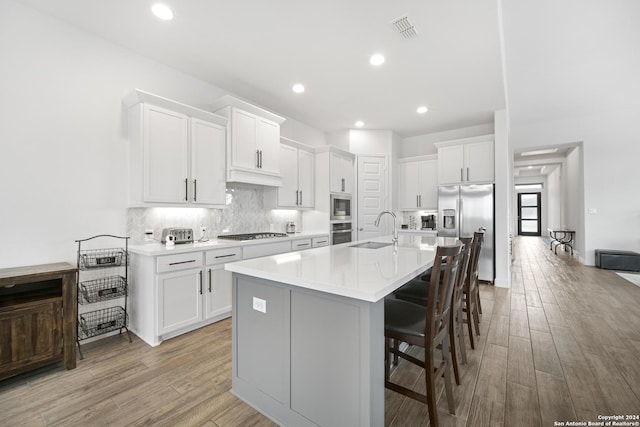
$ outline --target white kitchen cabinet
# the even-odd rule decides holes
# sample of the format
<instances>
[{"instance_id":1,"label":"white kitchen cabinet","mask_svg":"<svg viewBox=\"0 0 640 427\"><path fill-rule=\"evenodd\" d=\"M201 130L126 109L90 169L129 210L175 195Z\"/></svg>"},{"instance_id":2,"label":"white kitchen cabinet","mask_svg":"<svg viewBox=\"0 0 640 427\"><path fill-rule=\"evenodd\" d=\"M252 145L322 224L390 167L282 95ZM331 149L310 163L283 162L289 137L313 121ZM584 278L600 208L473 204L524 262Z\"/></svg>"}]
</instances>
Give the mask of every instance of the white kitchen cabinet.
<instances>
[{"instance_id":1,"label":"white kitchen cabinet","mask_svg":"<svg viewBox=\"0 0 640 427\"><path fill-rule=\"evenodd\" d=\"M329 244L329 236L327 235L328 236L323 236L313 237L312 240L312 248L328 246Z\"/></svg>"},{"instance_id":2,"label":"white kitchen cabinet","mask_svg":"<svg viewBox=\"0 0 640 427\"><path fill-rule=\"evenodd\" d=\"M494 182L494 145L492 136L484 136L461 140L435 144L438 149L438 184L444 184L490 182Z\"/></svg>"},{"instance_id":3,"label":"white kitchen cabinet","mask_svg":"<svg viewBox=\"0 0 640 427\"><path fill-rule=\"evenodd\" d=\"M294 251L298 251L302 250L311 249L312 247L312 239L310 238L302 238L300 239L296 239L291 241L291 250Z\"/></svg>"},{"instance_id":4,"label":"white kitchen cabinet","mask_svg":"<svg viewBox=\"0 0 640 427\"><path fill-rule=\"evenodd\" d=\"M284 122L284 118L241 100L230 96L224 96L213 103L212 108L219 114L229 119L229 124L227 136L227 160L226 179L230 182L242 182L270 186L282 186L282 179L279 160L280 124Z\"/></svg>"},{"instance_id":5,"label":"white kitchen cabinet","mask_svg":"<svg viewBox=\"0 0 640 427\"><path fill-rule=\"evenodd\" d=\"M399 189L398 205L398 209L403 210L437 209L438 166L438 162L435 156L422 156L424 157L409 159L403 159L398 164L399 170L398 174L399 180L398 191Z\"/></svg>"},{"instance_id":6,"label":"white kitchen cabinet","mask_svg":"<svg viewBox=\"0 0 640 427\"><path fill-rule=\"evenodd\" d=\"M261 243L243 247L243 259L248 259L284 253L291 251L291 240L284 240L286 241L281 241L265 243Z\"/></svg>"},{"instance_id":7,"label":"white kitchen cabinet","mask_svg":"<svg viewBox=\"0 0 640 427\"><path fill-rule=\"evenodd\" d=\"M313 208L315 203L315 154L311 151L311 147L307 147L301 144L286 138L281 138L280 151L280 160L283 183L281 187L274 188L265 190L265 204L270 207L295 209L304 208Z\"/></svg>"},{"instance_id":8,"label":"white kitchen cabinet","mask_svg":"<svg viewBox=\"0 0 640 427\"><path fill-rule=\"evenodd\" d=\"M157 279L159 307L158 314L158 335L164 335L178 330L199 322L203 320L202 288L203 284L202 269L197 267L196 269L159 274Z\"/></svg>"},{"instance_id":9,"label":"white kitchen cabinet","mask_svg":"<svg viewBox=\"0 0 640 427\"><path fill-rule=\"evenodd\" d=\"M128 108L130 155L129 182L129 205L134 206L182 206L186 205L219 206L225 204L225 186L224 167L226 131L226 118L148 93L136 90L123 101Z\"/></svg>"},{"instance_id":10,"label":"white kitchen cabinet","mask_svg":"<svg viewBox=\"0 0 640 427\"><path fill-rule=\"evenodd\" d=\"M192 186L191 203L199 205L225 205L226 199L225 158L225 128L219 125L191 117L191 172Z\"/></svg>"},{"instance_id":11,"label":"white kitchen cabinet","mask_svg":"<svg viewBox=\"0 0 640 427\"><path fill-rule=\"evenodd\" d=\"M351 155L347 155L337 152L330 152L330 192L335 193L353 194L354 188L355 173L354 166L354 157Z\"/></svg>"},{"instance_id":12,"label":"white kitchen cabinet","mask_svg":"<svg viewBox=\"0 0 640 427\"><path fill-rule=\"evenodd\" d=\"M230 315L232 306L232 276L230 272L224 270L224 263L242 260L242 248L236 247L206 251L205 255L206 283L203 291L204 299L204 316L205 320L214 319L217 321Z\"/></svg>"}]
</instances>

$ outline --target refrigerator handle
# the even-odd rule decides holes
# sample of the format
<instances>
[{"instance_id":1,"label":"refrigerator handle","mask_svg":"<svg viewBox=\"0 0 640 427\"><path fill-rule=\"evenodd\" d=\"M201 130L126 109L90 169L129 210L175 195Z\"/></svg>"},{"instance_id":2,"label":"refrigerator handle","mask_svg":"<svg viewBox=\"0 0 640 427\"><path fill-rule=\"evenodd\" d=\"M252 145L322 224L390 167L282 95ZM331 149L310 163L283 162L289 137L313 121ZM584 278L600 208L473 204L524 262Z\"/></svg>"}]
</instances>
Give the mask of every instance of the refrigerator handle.
<instances>
[{"instance_id":1,"label":"refrigerator handle","mask_svg":"<svg viewBox=\"0 0 640 427\"><path fill-rule=\"evenodd\" d=\"M463 237L463 220L464 216L463 207L463 200L464 199L460 198L458 204L459 202L459 212L458 217L459 215L458 233L458 237Z\"/></svg>"}]
</instances>

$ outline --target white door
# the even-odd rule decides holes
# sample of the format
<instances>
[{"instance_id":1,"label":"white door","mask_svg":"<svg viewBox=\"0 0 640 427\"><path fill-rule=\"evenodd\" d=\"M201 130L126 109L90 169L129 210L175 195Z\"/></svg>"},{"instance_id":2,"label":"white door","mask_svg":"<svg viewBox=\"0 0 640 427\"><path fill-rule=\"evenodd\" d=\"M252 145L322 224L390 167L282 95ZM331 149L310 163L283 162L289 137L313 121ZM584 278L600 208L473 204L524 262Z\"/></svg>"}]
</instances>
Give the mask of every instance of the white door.
<instances>
[{"instance_id":1,"label":"white door","mask_svg":"<svg viewBox=\"0 0 640 427\"><path fill-rule=\"evenodd\" d=\"M258 118L252 114L232 107L231 125L232 153L232 166L255 170L258 164L257 143L257 123Z\"/></svg>"},{"instance_id":2,"label":"white door","mask_svg":"<svg viewBox=\"0 0 640 427\"><path fill-rule=\"evenodd\" d=\"M463 169L464 149L462 145L455 146L438 148L438 183L441 185L446 184L459 183L464 180L464 173Z\"/></svg>"},{"instance_id":3,"label":"white door","mask_svg":"<svg viewBox=\"0 0 640 427\"><path fill-rule=\"evenodd\" d=\"M387 209L386 160L386 156L358 156L358 205L357 209L358 213L358 229L357 240L361 240L374 238L391 233L392 229L382 226L386 223L383 221L380 228L376 227L374 223L379 213Z\"/></svg>"},{"instance_id":4,"label":"white door","mask_svg":"<svg viewBox=\"0 0 640 427\"><path fill-rule=\"evenodd\" d=\"M202 269L191 269L189 270L168 273L158 274L158 294L160 305L158 313L158 335L162 335L185 327L203 320L202 301L203 284Z\"/></svg>"},{"instance_id":5,"label":"white door","mask_svg":"<svg viewBox=\"0 0 640 427\"><path fill-rule=\"evenodd\" d=\"M259 170L267 172L276 173L280 172L279 150L280 142L280 131L279 124L261 118L257 118L257 124L256 147L260 150L259 159Z\"/></svg>"},{"instance_id":6,"label":"white door","mask_svg":"<svg viewBox=\"0 0 640 427\"><path fill-rule=\"evenodd\" d=\"M465 145L465 163L466 167L465 176L467 182L490 182L494 181L494 146L493 141L485 141L487 142L482 142Z\"/></svg>"},{"instance_id":7,"label":"white door","mask_svg":"<svg viewBox=\"0 0 640 427\"><path fill-rule=\"evenodd\" d=\"M231 313L232 299L232 273L228 271L224 270L224 264L207 267L207 279L205 295L205 318L208 319L218 316L229 314Z\"/></svg>"},{"instance_id":8,"label":"white door","mask_svg":"<svg viewBox=\"0 0 640 427\"><path fill-rule=\"evenodd\" d=\"M151 202L187 203L188 179L188 151L189 131L188 124L189 118L183 114L146 104L144 108L144 135L143 139L144 163L144 202Z\"/></svg>"},{"instance_id":9,"label":"white door","mask_svg":"<svg viewBox=\"0 0 640 427\"><path fill-rule=\"evenodd\" d=\"M305 150L298 150L298 188L300 191L300 206L311 208L315 206L315 154Z\"/></svg>"},{"instance_id":10,"label":"white door","mask_svg":"<svg viewBox=\"0 0 640 427\"><path fill-rule=\"evenodd\" d=\"M281 172L283 180L283 185L277 189L278 197L278 207L290 207L295 208L298 203L298 150L295 148L288 145L281 144L279 148L280 152L280 157L282 164Z\"/></svg>"},{"instance_id":11,"label":"white door","mask_svg":"<svg viewBox=\"0 0 640 427\"><path fill-rule=\"evenodd\" d=\"M198 204L225 204L225 190L226 186L225 173L225 128L219 125L194 118L191 118L191 175L192 179L191 195L190 200Z\"/></svg>"}]
</instances>

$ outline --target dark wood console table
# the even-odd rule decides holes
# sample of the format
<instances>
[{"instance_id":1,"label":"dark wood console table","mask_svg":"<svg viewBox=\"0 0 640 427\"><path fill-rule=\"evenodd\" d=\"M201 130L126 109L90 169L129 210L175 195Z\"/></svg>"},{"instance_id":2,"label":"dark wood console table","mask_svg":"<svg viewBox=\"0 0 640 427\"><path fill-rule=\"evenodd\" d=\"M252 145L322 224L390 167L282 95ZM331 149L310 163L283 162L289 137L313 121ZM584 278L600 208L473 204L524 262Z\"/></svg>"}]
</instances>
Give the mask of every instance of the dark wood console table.
<instances>
[{"instance_id":1,"label":"dark wood console table","mask_svg":"<svg viewBox=\"0 0 640 427\"><path fill-rule=\"evenodd\" d=\"M63 360L67 369L76 368L75 346L76 342L77 294L76 281L77 267L67 263L49 264L0 269L0 380L42 366Z\"/></svg>"}]
</instances>

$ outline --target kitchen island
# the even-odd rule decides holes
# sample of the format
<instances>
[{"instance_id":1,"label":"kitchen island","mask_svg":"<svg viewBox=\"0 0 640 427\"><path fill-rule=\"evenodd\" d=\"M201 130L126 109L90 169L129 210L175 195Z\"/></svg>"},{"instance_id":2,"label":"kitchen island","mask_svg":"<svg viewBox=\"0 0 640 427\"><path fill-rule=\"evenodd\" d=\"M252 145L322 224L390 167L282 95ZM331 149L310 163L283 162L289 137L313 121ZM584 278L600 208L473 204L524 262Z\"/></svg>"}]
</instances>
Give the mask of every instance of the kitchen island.
<instances>
[{"instance_id":1,"label":"kitchen island","mask_svg":"<svg viewBox=\"0 0 640 427\"><path fill-rule=\"evenodd\" d=\"M233 272L233 353L232 392L281 426L384 426L384 297L433 265L436 246L456 244L455 238L444 239L435 236L401 235L397 247L391 244L391 237L375 239L373 245L356 242L260 258L227 264L224 269ZM389 244L376 248L378 242Z\"/></svg>"}]
</instances>

